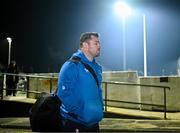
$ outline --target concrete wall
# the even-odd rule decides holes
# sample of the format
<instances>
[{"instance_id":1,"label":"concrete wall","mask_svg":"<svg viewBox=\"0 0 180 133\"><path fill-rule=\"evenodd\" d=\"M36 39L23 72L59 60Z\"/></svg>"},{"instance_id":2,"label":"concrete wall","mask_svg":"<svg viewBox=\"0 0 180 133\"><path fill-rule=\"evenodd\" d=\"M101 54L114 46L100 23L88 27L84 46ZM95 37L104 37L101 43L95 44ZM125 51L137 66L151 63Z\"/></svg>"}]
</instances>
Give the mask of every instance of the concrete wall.
<instances>
[{"instance_id":1,"label":"concrete wall","mask_svg":"<svg viewBox=\"0 0 180 133\"><path fill-rule=\"evenodd\" d=\"M153 85L168 86L172 89L166 91L166 95L167 111L180 111L180 104L179 100L180 90L180 77L176 76L162 77L155 76L157 77L149 77L151 76L145 77L138 77L137 73L135 72L128 72L113 71L109 72L104 72L103 75L103 80L106 81L114 81L125 82L141 84L149 85ZM108 99L115 100L124 101L137 102L142 103L153 104L164 105L164 90L163 88L149 87L142 87L122 85L108 85L108 92L107 90L108 95ZM153 106L145 105L138 105L123 103L118 103L108 102L108 105L113 105L121 107L130 108L136 108L144 110L164 110L164 108L162 107ZM104 84L103 87L104 89Z\"/></svg>"},{"instance_id":2,"label":"concrete wall","mask_svg":"<svg viewBox=\"0 0 180 133\"><path fill-rule=\"evenodd\" d=\"M179 100L180 90L180 77L175 76L163 77L138 77L138 76L137 72L133 71L124 72L120 71L107 71L103 72L103 81L115 81L133 83L139 84L156 85L162 85L171 87L171 90L167 90L167 110L170 111L180 111L180 104ZM163 105L164 103L164 96L163 89L159 88L149 87L129 86L125 85L121 85L109 84L107 87L107 98L111 100L125 101L141 103L158 104ZM29 81L29 89L32 91L41 91L49 92L50 90L50 81L49 79L39 78L30 78ZM163 110L163 108L161 107L133 104L108 102L108 105L112 105L122 107L129 108L133 108L147 110ZM57 84L57 79L52 80L52 91L56 90ZM103 97L105 97L105 86L103 83ZM30 93L28 97L37 97L33 94L35 93ZM166 82L160 82L160 79L164 79L163 78L169 81ZM59 74L55 74L56 76Z\"/></svg>"},{"instance_id":3,"label":"concrete wall","mask_svg":"<svg viewBox=\"0 0 180 133\"><path fill-rule=\"evenodd\" d=\"M29 79L29 91L32 91L28 93L28 97L31 98L36 98L40 95L36 93L33 93L37 91L42 92L54 92L57 87L57 80L59 79L52 79L52 81L50 81L50 79L48 78L31 77ZM42 74L35 74L32 76L50 76L54 75L52 76L57 77L57 74L44 74L40 73ZM52 82L52 89L51 87L51 83Z\"/></svg>"},{"instance_id":4,"label":"concrete wall","mask_svg":"<svg viewBox=\"0 0 180 133\"><path fill-rule=\"evenodd\" d=\"M140 87L129 86L125 85L119 85L111 84L107 86L108 88L108 99L122 101L136 102L140 102ZM126 82L135 83L139 83L139 79L137 73L137 72L132 71L128 72L114 71L110 71L108 72L103 72L103 81L113 81ZM41 78L29 78L29 90L31 91L50 92L50 81L49 79ZM135 108L139 108L139 105L130 104L124 103L120 103L108 102L108 105L113 105L121 107ZM57 79L53 79L52 82L52 91L54 91L56 89L57 85ZM36 98L40 95L32 92L31 92L27 94L29 98ZM45 76L43 75L49 76L53 74L34 74L34 76ZM103 90L103 94L104 92L103 96L105 96L105 90ZM103 89L104 89L104 83L103 85ZM57 74L54 75L57 77Z\"/></svg>"},{"instance_id":5,"label":"concrete wall","mask_svg":"<svg viewBox=\"0 0 180 133\"><path fill-rule=\"evenodd\" d=\"M136 86L120 85L113 84L109 84L107 87L107 98L111 100L125 101L134 102L140 102L140 87ZM139 81L138 77L137 72L133 71L124 72L118 71L111 71L107 72L103 72L103 81L117 81L122 82L137 83L135 84L139 83ZM118 106L120 107L135 108L139 108L139 105L135 104L126 103L120 102L121 103L108 102L108 105ZM105 90L103 90L104 93L104 97L105 95ZM103 89L104 89L104 83L103 85Z\"/></svg>"},{"instance_id":6,"label":"concrete wall","mask_svg":"<svg viewBox=\"0 0 180 133\"><path fill-rule=\"evenodd\" d=\"M156 85L168 86L172 89L166 91L167 103L167 110L170 111L180 111L180 104L179 100L180 94L180 77L174 76L170 76L168 77L140 77L140 82L141 84ZM141 87L141 102L144 102L152 104L158 104L163 105L164 103L164 90L160 88L148 87ZM163 108L162 107L148 106L141 106L141 109L156 110L163 110ZM165 79L164 81L162 80Z\"/></svg>"}]
</instances>

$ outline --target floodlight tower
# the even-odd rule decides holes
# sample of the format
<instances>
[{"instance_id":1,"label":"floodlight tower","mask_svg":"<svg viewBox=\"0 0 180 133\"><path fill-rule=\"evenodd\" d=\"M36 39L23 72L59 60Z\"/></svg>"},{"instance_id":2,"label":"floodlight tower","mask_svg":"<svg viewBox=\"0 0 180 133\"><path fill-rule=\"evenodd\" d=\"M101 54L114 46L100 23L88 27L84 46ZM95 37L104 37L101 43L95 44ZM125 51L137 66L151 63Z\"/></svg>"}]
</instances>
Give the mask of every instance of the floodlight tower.
<instances>
[{"instance_id":1,"label":"floodlight tower","mask_svg":"<svg viewBox=\"0 0 180 133\"><path fill-rule=\"evenodd\" d=\"M9 48L8 57L8 66L10 64L11 52L11 45L12 39L9 37L7 37L7 40L9 44Z\"/></svg>"}]
</instances>

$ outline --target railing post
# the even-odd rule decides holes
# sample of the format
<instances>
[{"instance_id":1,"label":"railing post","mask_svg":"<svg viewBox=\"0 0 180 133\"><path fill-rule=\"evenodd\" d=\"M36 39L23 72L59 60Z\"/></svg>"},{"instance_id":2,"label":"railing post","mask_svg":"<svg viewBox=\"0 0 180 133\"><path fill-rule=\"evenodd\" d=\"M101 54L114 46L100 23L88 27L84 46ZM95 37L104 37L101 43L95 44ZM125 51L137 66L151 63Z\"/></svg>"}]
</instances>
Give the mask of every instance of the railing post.
<instances>
[{"instance_id":1,"label":"railing post","mask_svg":"<svg viewBox=\"0 0 180 133\"><path fill-rule=\"evenodd\" d=\"M105 82L105 112L107 112L107 82Z\"/></svg>"},{"instance_id":2,"label":"railing post","mask_svg":"<svg viewBox=\"0 0 180 133\"><path fill-rule=\"evenodd\" d=\"M36 77L36 91L39 91L38 83L39 81L39 77Z\"/></svg>"},{"instance_id":3,"label":"railing post","mask_svg":"<svg viewBox=\"0 0 180 133\"><path fill-rule=\"evenodd\" d=\"M166 119L166 88L164 86L164 119Z\"/></svg>"},{"instance_id":4,"label":"railing post","mask_svg":"<svg viewBox=\"0 0 180 133\"><path fill-rule=\"evenodd\" d=\"M50 94L52 91L52 78L50 78Z\"/></svg>"},{"instance_id":5,"label":"railing post","mask_svg":"<svg viewBox=\"0 0 180 133\"><path fill-rule=\"evenodd\" d=\"M29 98L29 77L25 77L27 78L26 85L26 98Z\"/></svg>"}]
</instances>

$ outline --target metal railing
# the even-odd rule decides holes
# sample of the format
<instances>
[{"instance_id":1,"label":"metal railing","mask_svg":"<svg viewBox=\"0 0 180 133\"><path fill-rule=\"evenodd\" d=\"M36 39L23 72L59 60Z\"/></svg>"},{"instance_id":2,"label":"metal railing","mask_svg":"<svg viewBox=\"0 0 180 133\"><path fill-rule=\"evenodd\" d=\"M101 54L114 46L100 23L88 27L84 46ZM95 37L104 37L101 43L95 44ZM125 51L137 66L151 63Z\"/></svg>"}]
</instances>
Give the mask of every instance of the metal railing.
<instances>
[{"instance_id":1,"label":"metal railing","mask_svg":"<svg viewBox=\"0 0 180 133\"><path fill-rule=\"evenodd\" d=\"M26 80L25 89L21 90L23 89L18 89L18 87L16 88L16 92L19 91L27 92L26 93L26 98L27 98L29 93L34 93L39 94L42 92L40 91L35 91L38 89L30 90L29 85L29 79L32 78L36 78L37 82L39 78L40 79L49 79L49 90L45 90L48 91L46 92L53 93L51 92L57 88L53 89L52 82L53 79L58 79L58 77L54 76L43 76L39 75L23 74L17 74L5 73L1 73L1 77L4 77L5 74L5 78L7 76L15 76L22 77L26 77ZM4 95L3 93L5 92L2 90L15 90L13 89L8 89L7 87L3 88L5 87L1 87L0 90L2 91L0 91L1 93L0 95L1 97L2 100ZM38 84L37 83L36 88L38 88ZM3 86L2 84L1 86Z\"/></svg>"},{"instance_id":2,"label":"metal railing","mask_svg":"<svg viewBox=\"0 0 180 133\"><path fill-rule=\"evenodd\" d=\"M170 90L170 87L166 86L154 85L135 84L134 83L122 82L106 81L101 82L104 84L105 84L104 91L105 89L105 96L104 101L105 111L107 111L107 107L111 105L108 105L107 103L108 101L113 102L119 102L135 104L146 105L150 106L154 106L163 107L164 109L164 119L168 118L167 117L166 115L167 111L167 107L166 103L167 105L166 94L166 89ZM120 101L116 100L108 99L108 94L107 89L108 91L108 85L111 85L109 84L122 85L134 86L151 87L160 88L164 90L163 92L164 96L164 105L152 104L146 103L142 103L127 101ZM53 89L52 84L52 79L58 79L58 77L54 76L43 76L37 75L21 74L14 74L4 73L0 75L10 75L14 76L25 77L27 78L26 91L24 90L22 90L26 92L26 96L28 97L28 93L42 93L38 91L33 91L29 89L29 78L35 78L39 79L40 78L45 79L49 79L49 83L50 83L49 87L49 91L51 94ZM20 89L16 89L16 91L23 91ZM1 94L1 99L3 99L3 94ZM1 91L2 93L4 92L2 91ZM6 88L5 90L7 90Z\"/></svg>"},{"instance_id":3,"label":"metal railing","mask_svg":"<svg viewBox=\"0 0 180 133\"><path fill-rule=\"evenodd\" d=\"M170 90L170 87L168 86L152 85L138 84L123 82L106 81L101 82L104 84L105 84L105 100L104 98L105 104L105 111L107 111L107 105L108 107L107 103L108 101L115 102L131 103L132 104L148 105L151 106L164 107L164 119L167 119L166 112L167 114L167 106L166 93L166 89ZM163 89L164 99L164 105L153 104L145 103L140 103L128 101L122 101L112 100L108 99L108 94L107 90L108 88L108 84L122 85L135 86L150 87L160 88Z\"/></svg>"}]
</instances>

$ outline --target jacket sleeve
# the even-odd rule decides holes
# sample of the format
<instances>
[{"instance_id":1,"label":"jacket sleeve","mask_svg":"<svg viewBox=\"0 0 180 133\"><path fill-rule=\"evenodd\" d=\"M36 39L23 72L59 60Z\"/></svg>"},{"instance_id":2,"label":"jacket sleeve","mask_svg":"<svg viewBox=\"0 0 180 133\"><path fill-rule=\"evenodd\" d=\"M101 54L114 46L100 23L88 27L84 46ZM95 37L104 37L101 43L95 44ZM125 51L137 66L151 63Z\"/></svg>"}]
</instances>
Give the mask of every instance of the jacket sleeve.
<instances>
[{"instance_id":1,"label":"jacket sleeve","mask_svg":"<svg viewBox=\"0 0 180 133\"><path fill-rule=\"evenodd\" d=\"M71 62L68 61L64 63L61 69L59 74L58 85L58 93L57 93L62 102L62 103L65 107L65 109L69 112L75 112L73 111L77 108L76 106L78 105L77 100L75 94L76 87L78 83L77 82L77 77L78 73L77 64L72 62Z\"/></svg>"}]
</instances>

